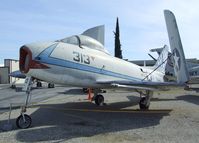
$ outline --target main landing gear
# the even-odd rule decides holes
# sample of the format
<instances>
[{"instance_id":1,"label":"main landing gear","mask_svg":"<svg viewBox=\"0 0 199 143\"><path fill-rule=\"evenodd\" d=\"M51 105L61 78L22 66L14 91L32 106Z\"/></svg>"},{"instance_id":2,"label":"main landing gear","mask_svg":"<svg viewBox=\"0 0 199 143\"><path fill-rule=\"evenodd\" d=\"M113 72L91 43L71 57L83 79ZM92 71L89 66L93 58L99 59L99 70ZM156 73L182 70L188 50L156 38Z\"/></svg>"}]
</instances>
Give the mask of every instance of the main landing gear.
<instances>
[{"instance_id":1,"label":"main landing gear","mask_svg":"<svg viewBox=\"0 0 199 143\"><path fill-rule=\"evenodd\" d=\"M139 106L141 110L148 110L148 109L150 105L150 101L153 95L153 92L148 90L147 89L146 93L140 92L140 99Z\"/></svg>"},{"instance_id":2,"label":"main landing gear","mask_svg":"<svg viewBox=\"0 0 199 143\"><path fill-rule=\"evenodd\" d=\"M42 87L42 82L41 81L37 81L36 87L37 86L38 88ZM56 86L52 83L48 83L48 88L54 88Z\"/></svg>"},{"instance_id":3,"label":"main landing gear","mask_svg":"<svg viewBox=\"0 0 199 143\"><path fill-rule=\"evenodd\" d=\"M53 83L48 83L48 88L54 88L55 87Z\"/></svg>"},{"instance_id":4,"label":"main landing gear","mask_svg":"<svg viewBox=\"0 0 199 143\"><path fill-rule=\"evenodd\" d=\"M23 129L29 128L31 125L32 121L30 116L26 114L25 115L26 109L31 98L31 97L30 93L33 82L31 77L26 77L26 78L23 90L25 90L27 95L25 102L25 106L24 104L21 108L21 115L17 118L16 123L17 127Z\"/></svg>"},{"instance_id":5,"label":"main landing gear","mask_svg":"<svg viewBox=\"0 0 199 143\"><path fill-rule=\"evenodd\" d=\"M99 94L99 92L100 94L102 90L98 89L92 89L92 91L94 94L94 95L91 100L91 101L95 101L95 104L99 106L103 106L104 104L104 99L103 95ZM89 91L89 90L88 89L88 91ZM90 91L91 93L91 90ZM89 92L89 94L90 94L90 93Z\"/></svg>"},{"instance_id":6,"label":"main landing gear","mask_svg":"<svg viewBox=\"0 0 199 143\"><path fill-rule=\"evenodd\" d=\"M38 87L42 87L42 83L39 81L38 80L36 86Z\"/></svg>"},{"instance_id":7,"label":"main landing gear","mask_svg":"<svg viewBox=\"0 0 199 143\"><path fill-rule=\"evenodd\" d=\"M94 101L95 99L95 104L99 106L105 105L104 104L104 99L103 95L99 94L95 96Z\"/></svg>"},{"instance_id":8,"label":"main landing gear","mask_svg":"<svg viewBox=\"0 0 199 143\"><path fill-rule=\"evenodd\" d=\"M150 101L153 95L153 92L148 90L144 91L146 92L141 91L143 92L138 92L140 93L140 97L139 106L141 110L148 110L150 105ZM105 104L104 102L104 98L103 95L99 94L99 92L100 94L102 90L98 89L93 89L94 95L92 98L92 101L95 101L95 104L99 106L101 106Z\"/></svg>"}]
</instances>

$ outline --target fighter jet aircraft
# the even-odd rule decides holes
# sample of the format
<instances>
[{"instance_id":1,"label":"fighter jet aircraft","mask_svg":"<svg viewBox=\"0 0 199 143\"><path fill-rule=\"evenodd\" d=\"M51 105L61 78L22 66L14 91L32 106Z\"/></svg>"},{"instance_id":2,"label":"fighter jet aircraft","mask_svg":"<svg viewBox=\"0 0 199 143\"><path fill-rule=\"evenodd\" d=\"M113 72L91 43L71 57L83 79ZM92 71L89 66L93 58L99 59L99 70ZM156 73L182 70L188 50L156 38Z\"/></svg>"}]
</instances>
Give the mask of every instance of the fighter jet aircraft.
<instances>
[{"instance_id":1,"label":"fighter jet aircraft","mask_svg":"<svg viewBox=\"0 0 199 143\"><path fill-rule=\"evenodd\" d=\"M99 93L100 89L120 89L139 92L140 94L140 101L139 103L140 109L148 109L154 91L157 91L171 89L175 87L184 87L189 79L188 73L186 67L185 59L175 18L172 12L166 10L164 11L166 22L172 54L174 55L174 68L177 78L177 82L164 82L165 66L168 55L168 50L166 47L153 68L142 67L121 59L111 56L104 47L104 26L95 27L87 30L80 35L76 35L52 42L26 44L20 48L20 71L28 76L37 78L46 81L65 85L69 85L79 87L88 87L94 89L94 98L96 105L103 105L104 97ZM31 119L28 115L24 114L25 110L23 110L17 120L17 126L21 128L28 128L31 123Z\"/></svg>"}]
</instances>

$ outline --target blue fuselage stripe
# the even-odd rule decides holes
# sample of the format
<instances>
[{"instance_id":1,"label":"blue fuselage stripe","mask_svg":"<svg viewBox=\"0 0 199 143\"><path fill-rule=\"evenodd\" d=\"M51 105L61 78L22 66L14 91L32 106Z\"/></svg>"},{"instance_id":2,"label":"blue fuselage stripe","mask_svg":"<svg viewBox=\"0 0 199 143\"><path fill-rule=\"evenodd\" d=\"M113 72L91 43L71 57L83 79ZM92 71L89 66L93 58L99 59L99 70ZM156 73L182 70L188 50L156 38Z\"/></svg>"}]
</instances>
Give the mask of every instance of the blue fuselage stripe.
<instances>
[{"instance_id":1,"label":"blue fuselage stripe","mask_svg":"<svg viewBox=\"0 0 199 143\"><path fill-rule=\"evenodd\" d=\"M106 70L97 68L95 67L90 66L77 63L61 59L54 58L50 57L46 58L43 57L39 62L44 63L51 65L59 66L67 68L76 69L78 70L85 71L93 73L101 74L114 77L125 79L127 80L140 81L141 79L133 77L126 75L121 74Z\"/></svg>"}]
</instances>

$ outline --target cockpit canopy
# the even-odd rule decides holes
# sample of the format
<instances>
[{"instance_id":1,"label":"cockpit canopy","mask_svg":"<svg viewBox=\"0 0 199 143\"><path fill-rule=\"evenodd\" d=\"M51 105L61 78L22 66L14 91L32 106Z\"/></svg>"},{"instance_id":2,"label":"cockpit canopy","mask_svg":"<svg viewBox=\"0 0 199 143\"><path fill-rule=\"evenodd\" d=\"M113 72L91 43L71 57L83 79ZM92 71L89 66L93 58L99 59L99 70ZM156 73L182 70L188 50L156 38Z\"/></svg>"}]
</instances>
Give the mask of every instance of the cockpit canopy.
<instances>
[{"instance_id":1,"label":"cockpit canopy","mask_svg":"<svg viewBox=\"0 0 199 143\"><path fill-rule=\"evenodd\" d=\"M105 52L106 54L107 52L104 48L104 47L101 43L94 39L88 36L82 35L76 35L74 36L69 37L59 40L59 41L70 44L77 45L81 47L85 46L89 48Z\"/></svg>"}]
</instances>

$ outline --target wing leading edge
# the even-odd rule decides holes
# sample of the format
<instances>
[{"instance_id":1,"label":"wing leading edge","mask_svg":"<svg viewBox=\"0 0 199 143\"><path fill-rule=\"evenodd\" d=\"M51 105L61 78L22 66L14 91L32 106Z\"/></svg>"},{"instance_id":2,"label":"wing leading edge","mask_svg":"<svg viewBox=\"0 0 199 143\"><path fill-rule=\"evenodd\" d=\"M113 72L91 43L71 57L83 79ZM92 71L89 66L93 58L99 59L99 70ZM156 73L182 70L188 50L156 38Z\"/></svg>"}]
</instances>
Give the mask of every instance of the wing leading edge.
<instances>
[{"instance_id":1,"label":"wing leading edge","mask_svg":"<svg viewBox=\"0 0 199 143\"><path fill-rule=\"evenodd\" d=\"M97 81L97 84L104 85L104 87L121 88L123 88L129 90L141 90L158 91L162 91L169 90L173 88L173 89L176 88L184 87L187 85L184 83L180 84L175 82L158 82L142 81L125 81L121 80L123 81Z\"/></svg>"}]
</instances>

